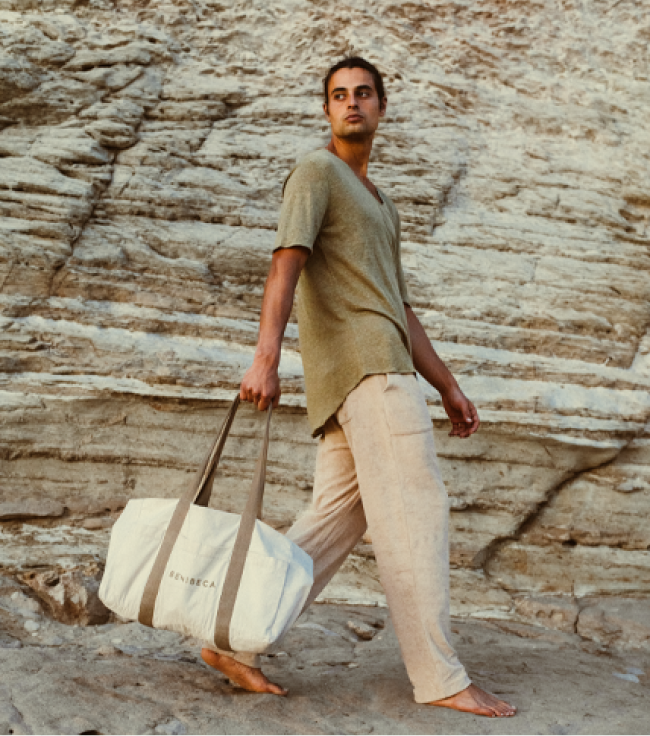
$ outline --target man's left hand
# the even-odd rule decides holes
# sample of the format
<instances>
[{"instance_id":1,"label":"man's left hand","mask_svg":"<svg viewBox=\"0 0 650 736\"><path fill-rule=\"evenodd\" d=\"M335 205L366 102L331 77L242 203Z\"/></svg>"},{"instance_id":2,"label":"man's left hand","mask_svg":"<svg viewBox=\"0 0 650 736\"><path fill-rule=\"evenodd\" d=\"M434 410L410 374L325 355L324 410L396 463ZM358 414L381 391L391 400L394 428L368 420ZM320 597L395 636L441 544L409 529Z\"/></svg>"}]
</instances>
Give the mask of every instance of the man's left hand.
<instances>
[{"instance_id":1,"label":"man's left hand","mask_svg":"<svg viewBox=\"0 0 650 736\"><path fill-rule=\"evenodd\" d=\"M458 386L441 396L444 408L452 424L452 430L448 436L458 436L462 438L466 438L478 430L480 422L476 408L473 404L462 392Z\"/></svg>"}]
</instances>

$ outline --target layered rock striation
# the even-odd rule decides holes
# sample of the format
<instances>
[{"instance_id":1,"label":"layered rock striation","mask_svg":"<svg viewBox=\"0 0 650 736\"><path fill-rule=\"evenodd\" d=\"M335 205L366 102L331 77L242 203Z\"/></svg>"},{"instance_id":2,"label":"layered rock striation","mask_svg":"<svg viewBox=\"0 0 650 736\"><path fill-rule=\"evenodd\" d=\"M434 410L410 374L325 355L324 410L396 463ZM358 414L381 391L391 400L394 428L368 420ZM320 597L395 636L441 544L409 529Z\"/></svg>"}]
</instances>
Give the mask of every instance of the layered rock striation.
<instances>
[{"instance_id":1,"label":"layered rock striation","mask_svg":"<svg viewBox=\"0 0 650 736\"><path fill-rule=\"evenodd\" d=\"M370 175L396 202L403 222L403 262L414 307L436 348L480 411L482 429L468 441L447 437L448 423L436 391L427 388L443 476L451 498L452 579L455 613L535 622L612 643L649 644L641 611L650 611L650 333L650 157L647 134L650 26L643 3L420 2L319 3L195 0L147 2L0 0L0 524L0 564L7 574L95 565L103 559L111 523L129 497L178 494L208 446L252 358L284 178L299 156L326 143L329 129L321 111L320 81L329 64L349 52L365 55L384 71L390 107L375 144ZM307 427L297 329L293 321L288 325L280 369L284 395L274 418L265 512L268 522L284 529L309 502L316 446ZM228 510L241 509L262 433L259 413L243 406L226 450L214 503ZM323 596L330 601L383 603L370 540L366 538ZM628 609L634 634L605 621L624 621Z\"/></svg>"}]
</instances>

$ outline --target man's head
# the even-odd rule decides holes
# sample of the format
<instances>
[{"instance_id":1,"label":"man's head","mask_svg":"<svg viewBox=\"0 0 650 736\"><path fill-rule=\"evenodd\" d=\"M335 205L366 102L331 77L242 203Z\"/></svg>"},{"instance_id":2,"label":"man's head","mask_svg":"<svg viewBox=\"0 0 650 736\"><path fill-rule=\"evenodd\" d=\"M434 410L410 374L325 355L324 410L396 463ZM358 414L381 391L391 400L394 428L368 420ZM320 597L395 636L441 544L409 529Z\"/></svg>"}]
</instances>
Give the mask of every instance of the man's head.
<instances>
[{"instance_id":1,"label":"man's head","mask_svg":"<svg viewBox=\"0 0 650 736\"><path fill-rule=\"evenodd\" d=\"M379 118L384 116L387 102L382 77L374 65L358 56L344 59L331 67L323 81L324 111L332 127L332 133L338 137L353 140L360 140L373 135L379 125Z\"/></svg>"}]
</instances>

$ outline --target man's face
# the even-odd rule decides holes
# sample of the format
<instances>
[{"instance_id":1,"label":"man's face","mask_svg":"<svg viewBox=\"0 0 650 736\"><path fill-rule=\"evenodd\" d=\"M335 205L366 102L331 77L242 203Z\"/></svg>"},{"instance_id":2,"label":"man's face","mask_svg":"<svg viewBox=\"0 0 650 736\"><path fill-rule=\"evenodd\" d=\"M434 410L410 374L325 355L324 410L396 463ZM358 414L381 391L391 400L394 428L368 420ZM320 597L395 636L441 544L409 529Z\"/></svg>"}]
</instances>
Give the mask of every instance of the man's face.
<instances>
[{"instance_id":1,"label":"man's face","mask_svg":"<svg viewBox=\"0 0 650 736\"><path fill-rule=\"evenodd\" d=\"M328 93L329 109L324 104L324 111L332 127L332 133L340 138L351 140L363 140L373 135L378 126L380 118L384 116L386 105L386 98L379 100L372 75L367 70L360 68L344 69L337 70L330 80Z\"/></svg>"}]
</instances>

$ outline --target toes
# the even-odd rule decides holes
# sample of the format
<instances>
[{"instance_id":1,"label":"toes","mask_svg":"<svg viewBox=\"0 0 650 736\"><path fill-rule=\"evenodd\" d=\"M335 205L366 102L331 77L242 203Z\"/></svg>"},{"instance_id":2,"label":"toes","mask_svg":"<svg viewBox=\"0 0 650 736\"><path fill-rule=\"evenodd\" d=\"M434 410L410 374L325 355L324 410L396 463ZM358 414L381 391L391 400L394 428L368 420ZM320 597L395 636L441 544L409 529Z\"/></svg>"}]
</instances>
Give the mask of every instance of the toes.
<instances>
[{"instance_id":1,"label":"toes","mask_svg":"<svg viewBox=\"0 0 650 736\"><path fill-rule=\"evenodd\" d=\"M274 683L268 683L268 692L276 695L285 696L288 694L288 690Z\"/></svg>"}]
</instances>

